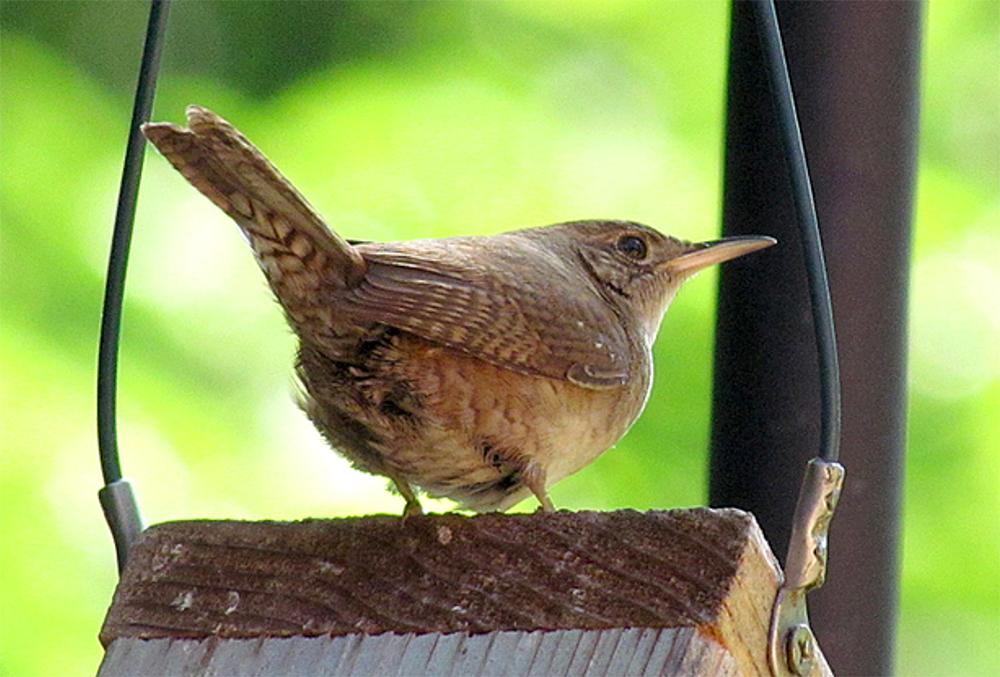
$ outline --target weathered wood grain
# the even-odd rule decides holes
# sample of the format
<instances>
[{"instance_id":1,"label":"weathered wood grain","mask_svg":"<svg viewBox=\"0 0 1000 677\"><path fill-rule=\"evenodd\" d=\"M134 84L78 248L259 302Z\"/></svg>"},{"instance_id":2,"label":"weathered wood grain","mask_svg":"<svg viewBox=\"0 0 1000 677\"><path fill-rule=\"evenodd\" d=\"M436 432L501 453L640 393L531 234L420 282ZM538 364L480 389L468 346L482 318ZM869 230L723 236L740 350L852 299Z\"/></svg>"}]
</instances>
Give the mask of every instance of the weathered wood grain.
<instances>
[{"instance_id":1,"label":"weathered wood grain","mask_svg":"<svg viewBox=\"0 0 1000 677\"><path fill-rule=\"evenodd\" d=\"M146 674L120 669L125 664L149 666L184 655L203 667L219 659L219 652L252 652L273 662L276 651L301 662L305 644L275 641L282 638L318 638L306 651L342 668L316 674L381 674L369 671L343 672L341 636L365 649L363 662L387 660L400 667L395 650L413 653L430 641L478 647L485 664L504 669L469 674L525 674L496 661L507 651L520 656L532 642L562 642L560 671L579 660L565 642L606 642L607 631L634 629L645 644L636 643L630 656L654 646L674 657L649 674L703 674L676 670L681 665L716 665L715 674L767 675L766 634L781 572L752 516L737 510L639 511L516 514L385 516L291 522L186 521L151 526L133 551L100 636L109 649L101 675ZM614 646L604 644L592 660L565 674L615 674L594 667L611 652L628 649L619 633ZM659 632L666 629L685 630L682 635ZM182 671L171 674L223 674Z\"/></svg>"}]
</instances>

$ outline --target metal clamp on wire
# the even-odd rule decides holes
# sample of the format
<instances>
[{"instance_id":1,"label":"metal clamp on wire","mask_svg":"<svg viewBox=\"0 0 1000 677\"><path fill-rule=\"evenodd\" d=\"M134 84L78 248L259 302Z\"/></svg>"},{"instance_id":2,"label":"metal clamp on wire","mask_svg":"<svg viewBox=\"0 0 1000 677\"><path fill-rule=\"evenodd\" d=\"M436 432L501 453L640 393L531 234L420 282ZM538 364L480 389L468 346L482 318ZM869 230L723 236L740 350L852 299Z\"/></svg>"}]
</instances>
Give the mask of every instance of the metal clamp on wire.
<instances>
[{"instance_id":1,"label":"metal clamp on wire","mask_svg":"<svg viewBox=\"0 0 1000 677\"><path fill-rule=\"evenodd\" d=\"M829 527L840 495L845 474L844 467L838 463L815 458L809 462L798 497L786 560L784 582L778 592L771 616L768 653L771 670L776 677L807 676L817 669L817 644L809 624L805 593L821 586L825 580L827 563Z\"/></svg>"},{"instance_id":2,"label":"metal clamp on wire","mask_svg":"<svg viewBox=\"0 0 1000 677\"><path fill-rule=\"evenodd\" d=\"M107 522L111 530L115 546L119 571L123 571L131 548L136 542L144 529L144 525L132 486L128 480L120 479L104 486L97 493Z\"/></svg>"}]
</instances>

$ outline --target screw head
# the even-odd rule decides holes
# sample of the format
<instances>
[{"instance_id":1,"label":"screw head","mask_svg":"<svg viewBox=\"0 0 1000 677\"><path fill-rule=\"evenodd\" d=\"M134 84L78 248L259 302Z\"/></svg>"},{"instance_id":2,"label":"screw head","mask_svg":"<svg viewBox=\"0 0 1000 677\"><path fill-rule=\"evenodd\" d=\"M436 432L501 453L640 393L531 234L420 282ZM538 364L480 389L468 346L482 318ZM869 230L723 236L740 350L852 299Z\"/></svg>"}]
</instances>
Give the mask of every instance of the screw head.
<instances>
[{"instance_id":1,"label":"screw head","mask_svg":"<svg viewBox=\"0 0 1000 677\"><path fill-rule=\"evenodd\" d=\"M813 671L816 661L816 645L814 636L808 625L798 624L788 631L786 642L786 657L789 669L793 674L804 677Z\"/></svg>"}]
</instances>

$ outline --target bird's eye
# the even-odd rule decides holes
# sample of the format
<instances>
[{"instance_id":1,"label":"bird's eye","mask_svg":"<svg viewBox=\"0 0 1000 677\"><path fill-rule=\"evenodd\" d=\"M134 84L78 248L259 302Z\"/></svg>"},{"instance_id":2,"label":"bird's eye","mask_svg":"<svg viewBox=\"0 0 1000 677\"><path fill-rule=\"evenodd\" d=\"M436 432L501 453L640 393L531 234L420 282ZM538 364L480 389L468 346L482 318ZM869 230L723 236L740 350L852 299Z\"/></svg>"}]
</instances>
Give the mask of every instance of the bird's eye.
<instances>
[{"instance_id":1,"label":"bird's eye","mask_svg":"<svg viewBox=\"0 0 1000 677\"><path fill-rule=\"evenodd\" d=\"M617 240L616 248L625 255L635 260L642 260L647 256L648 250L646 243L643 239L635 235L624 235Z\"/></svg>"}]
</instances>

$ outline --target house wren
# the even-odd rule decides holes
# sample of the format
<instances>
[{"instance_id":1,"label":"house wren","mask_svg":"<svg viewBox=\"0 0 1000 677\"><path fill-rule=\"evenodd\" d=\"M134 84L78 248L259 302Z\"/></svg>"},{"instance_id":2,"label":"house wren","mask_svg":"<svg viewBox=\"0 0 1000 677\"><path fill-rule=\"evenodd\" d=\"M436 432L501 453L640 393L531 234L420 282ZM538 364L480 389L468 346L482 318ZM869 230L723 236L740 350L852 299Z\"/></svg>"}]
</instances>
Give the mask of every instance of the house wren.
<instances>
[{"instance_id":1,"label":"house wren","mask_svg":"<svg viewBox=\"0 0 1000 677\"><path fill-rule=\"evenodd\" d=\"M421 512L413 486L476 511L505 510L532 492L547 511L552 509L547 487L582 468L616 443L638 417L650 392L653 371L651 349L663 315L682 282L701 269L774 244L769 237L738 237L703 243L686 242L631 221L578 221L493 235L385 243L349 242L330 230L317 212L242 134L209 110L191 105L187 111L189 129L162 122L143 126L145 135L187 180L238 223L300 342L297 369L304 391L302 406L323 436L359 469L390 478L406 501L406 515Z\"/></svg>"}]
</instances>

